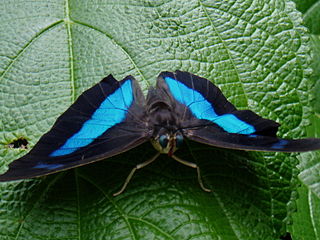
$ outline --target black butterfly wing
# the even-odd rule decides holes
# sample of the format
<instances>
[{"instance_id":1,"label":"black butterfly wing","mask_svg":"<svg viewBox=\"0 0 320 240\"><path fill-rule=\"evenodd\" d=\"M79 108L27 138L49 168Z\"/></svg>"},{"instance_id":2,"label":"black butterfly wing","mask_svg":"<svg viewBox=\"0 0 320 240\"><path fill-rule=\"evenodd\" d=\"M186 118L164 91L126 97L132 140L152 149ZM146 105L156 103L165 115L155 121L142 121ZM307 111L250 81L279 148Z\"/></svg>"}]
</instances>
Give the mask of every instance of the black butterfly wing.
<instances>
[{"instance_id":1,"label":"black butterfly wing","mask_svg":"<svg viewBox=\"0 0 320 240\"><path fill-rule=\"evenodd\" d=\"M273 151L296 152L320 149L320 139L305 139L293 140L279 139L275 136L279 126L278 122L263 118L249 110L237 110L224 96L218 87L206 79L197 76L187 72L175 71L177 72L162 72L158 78L157 87L168 93L177 104L183 105L185 113L181 128L185 136L195 141L218 147L244 150L263 151Z\"/></svg>"},{"instance_id":2,"label":"black butterfly wing","mask_svg":"<svg viewBox=\"0 0 320 240\"><path fill-rule=\"evenodd\" d=\"M145 99L137 82L131 75L119 82L110 75L82 94L57 120L49 132L42 136L33 149L26 155L21 158L14 161L9 165L9 170L4 174L0 176L0 181L6 181L29 178L45 175L104 159L126 151L139 145L146 141L150 138L146 125L145 118Z\"/></svg>"}]
</instances>

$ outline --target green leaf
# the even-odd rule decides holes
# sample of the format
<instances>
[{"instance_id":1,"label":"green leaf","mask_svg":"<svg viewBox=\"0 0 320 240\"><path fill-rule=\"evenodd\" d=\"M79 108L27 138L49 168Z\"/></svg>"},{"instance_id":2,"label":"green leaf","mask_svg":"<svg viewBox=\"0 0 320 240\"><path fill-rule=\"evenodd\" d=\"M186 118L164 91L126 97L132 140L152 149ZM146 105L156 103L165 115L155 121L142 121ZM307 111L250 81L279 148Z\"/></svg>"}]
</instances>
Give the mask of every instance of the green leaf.
<instances>
[{"instance_id":1,"label":"green leaf","mask_svg":"<svg viewBox=\"0 0 320 240\"><path fill-rule=\"evenodd\" d=\"M296 4L296 8L300 11L305 14L308 10L312 9L315 4L316 6L316 4L318 0L293 0Z\"/></svg>"},{"instance_id":2,"label":"green leaf","mask_svg":"<svg viewBox=\"0 0 320 240\"><path fill-rule=\"evenodd\" d=\"M312 34L319 34L320 32L320 28L318 24L316 23L320 21L320 16L319 12L320 8L320 1L314 1L312 5L308 8L303 17L306 25L309 29Z\"/></svg>"},{"instance_id":3,"label":"green leaf","mask_svg":"<svg viewBox=\"0 0 320 240\"><path fill-rule=\"evenodd\" d=\"M320 206L320 201L319 196L316 195L305 186L300 187L298 192L299 194L299 199L297 202L297 212L294 214L293 219L294 224L292 225L291 230L293 238L294 239L308 240L311 239L316 240L320 239L320 216L319 212Z\"/></svg>"},{"instance_id":4,"label":"green leaf","mask_svg":"<svg viewBox=\"0 0 320 240\"><path fill-rule=\"evenodd\" d=\"M309 127L309 135L312 136L315 134L319 137L320 137L320 128L316 126L318 125L319 127L320 121L319 122L320 114L320 97L318 93L320 92L320 36L316 35L311 35L311 46L313 50L313 59L312 63L313 73L313 78L315 79L316 83L315 87L313 92L315 96L314 107L315 113L316 113L313 119L312 118L313 125Z\"/></svg>"},{"instance_id":5,"label":"green leaf","mask_svg":"<svg viewBox=\"0 0 320 240\"><path fill-rule=\"evenodd\" d=\"M309 95L313 84L310 80L308 35L301 23L301 18L291 2L281 0L271 1L184 1L180 0L134 1L55 1L6 2L1 9L0 41L1 45L0 72L1 93L0 98L0 139L1 172L5 171L9 163L28 150L11 148L17 139L27 139L29 150L52 125L57 117L85 90L111 72L118 80L131 73L138 79L145 93L148 87L154 84L158 72L178 69L188 71L210 79L219 86L231 102L241 109L250 108L264 117L279 121L282 125L280 131L281 137L296 138L304 136L311 110ZM0 238L5 240L18 239L214 239L278 239L285 231L287 222L294 210L293 203L295 199L297 154L250 153L209 148L200 144L189 143L176 153L184 159L196 162L201 168L205 185L213 189L212 193L203 192L198 185L195 171L163 156L154 164L138 171L124 193L114 199L111 194L119 189L130 170L134 165L147 159L155 152L149 144L110 159L69 171L38 179L0 184Z\"/></svg>"},{"instance_id":6,"label":"green leaf","mask_svg":"<svg viewBox=\"0 0 320 240\"><path fill-rule=\"evenodd\" d=\"M320 239L320 224L319 220L320 194L319 188L320 184L320 179L319 175L320 169L320 152L310 152L299 155L300 163L298 167L300 171L299 175L302 185L299 189L298 194L299 196L297 200L297 212L292 216L293 224L289 228L292 235L293 239L313 239L315 240ZM311 125L307 128L308 136L320 138L320 99L319 95L320 87L320 67L319 63L320 57L320 43L318 33L319 35L319 27L316 23L319 18L319 9L320 5L318 0L306 0L304 1L296 1L298 9L304 13L303 17L306 25L312 34L310 43L313 55L313 60L311 65L313 69L312 79L317 83L312 92L314 95L314 103L313 103L315 114L310 117Z\"/></svg>"},{"instance_id":7,"label":"green leaf","mask_svg":"<svg viewBox=\"0 0 320 240\"><path fill-rule=\"evenodd\" d=\"M300 180L309 188L309 191L311 191L320 199L320 174L319 176L320 168L320 151L314 152L304 153L300 155L300 163L298 167L300 171L299 176ZM311 46L313 50L313 58L312 67L314 71L312 77L317 83L313 91L314 96L314 106L315 114L310 117L311 125L307 129L308 136L313 137L320 137L320 98L318 93L320 89L319 81L320 77L320 65L318 60L320 60L320 41L318 36L312 34L311 39Z\"/></svg>"}]
</instances>

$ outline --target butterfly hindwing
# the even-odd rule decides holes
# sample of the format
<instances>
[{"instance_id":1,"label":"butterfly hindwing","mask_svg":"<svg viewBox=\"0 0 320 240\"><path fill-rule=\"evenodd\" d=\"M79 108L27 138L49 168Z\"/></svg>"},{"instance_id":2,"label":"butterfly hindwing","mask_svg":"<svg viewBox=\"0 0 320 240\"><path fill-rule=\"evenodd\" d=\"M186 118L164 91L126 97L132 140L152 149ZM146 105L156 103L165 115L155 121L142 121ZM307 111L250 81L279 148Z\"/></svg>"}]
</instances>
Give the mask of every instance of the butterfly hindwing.
<instances>
[{"instance_id":1,"label":"butterfly hindwing","mask_svg":"<svg viewBox=\"0 0 320 240\"><path fill-rule=\"evenodd\" d=\"M75 103L70 106L68 110L59 117L50 131L44 135L30 152L22 158L16 160L9 165L9 169L5 174L0 176L0 181L5 181L28 178L44 175L82 165L112 156L128 150L148 140L149 137L145 121L145 99L138 84L134 78L129 76L119 82L110 75L100 82L79 96Z\"/></svg>"},{"instance_id":2,"label":"butterfly hindwing","mask_svg":"<svg viewBox=\"0 0 320 240\"><path fill-rule=\"evenodd\" d=\"M213 146L223 148L242 150L255 151L287 152L301 152L315 150L320 149L320 140L313 138L291 140L287 139L281 139L276 137L259 135L251 134L252 135L239 134L227 133L218 129L213 126L206 126L206 127L195 129L190 129L185 131L185 136L194 141Z\"/></svg>"}]
</instances>

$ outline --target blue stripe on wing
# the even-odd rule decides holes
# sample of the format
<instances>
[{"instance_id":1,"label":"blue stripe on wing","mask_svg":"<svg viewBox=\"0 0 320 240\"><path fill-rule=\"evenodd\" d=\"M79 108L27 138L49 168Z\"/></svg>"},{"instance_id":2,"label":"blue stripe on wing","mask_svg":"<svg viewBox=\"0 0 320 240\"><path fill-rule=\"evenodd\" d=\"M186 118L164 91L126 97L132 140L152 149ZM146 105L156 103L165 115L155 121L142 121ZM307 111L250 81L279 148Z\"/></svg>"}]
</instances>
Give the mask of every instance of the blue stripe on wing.
<instances>
[{"instance_id":1,"label":"blue stripe on wing","mask_svg":"<svg viewBox=\"0 0 320 240\"><path fill-rule=\"evenodd\" d=\"M37 165L32 168L43 169L45 169L52 170L63 166L63 164L53 164L55 163L51 164L39 163Z\"/></svg>"},{"instance_id":2,"label":"blue stripe on wing","mask_svg":"<svg viewBox=\"0 0 320 240\"><path fill-rule=\"evenodd\" d=\"M271 148L276 149L282 149L286 147L286 146L289 142L288 140L280 139L280 140L272 145Z\"/></svg>"},{"instance_id":3,"label":"blue stripe on wing","mask_svg":"<svg viewBox=\"0 0 320 240\"><path fill-rule=\"evenodd\" d=\"M195 90L188 87L184 84L170 77L166 77L164 78L172 94L177 101L187 106L195 116L199 119L203 119L208 120L213 122L229 133L250 134L256 132L255 127L239 119L233 114L228 114L218 115L215 111L212 105L200 93Z\"/></svg>"},{"instance_id":4,"label":"blue stripe on wing","mask_svg":"<svg viewBox=\"0 0 320 240\"><path fill-rule=\"evenodd\" d=\"M85 122L79 131L72 136L58 149L54 151L49 155L52 157L61 156L73 153L80 148L87 146L91 143L98 137L102 135L105 131L124 120L126 116L128 108L129 108L133 101L132 80L127 80L113 93L106 98L95 111L92 115L90 119Z\"/></svg>"}]
</instances>

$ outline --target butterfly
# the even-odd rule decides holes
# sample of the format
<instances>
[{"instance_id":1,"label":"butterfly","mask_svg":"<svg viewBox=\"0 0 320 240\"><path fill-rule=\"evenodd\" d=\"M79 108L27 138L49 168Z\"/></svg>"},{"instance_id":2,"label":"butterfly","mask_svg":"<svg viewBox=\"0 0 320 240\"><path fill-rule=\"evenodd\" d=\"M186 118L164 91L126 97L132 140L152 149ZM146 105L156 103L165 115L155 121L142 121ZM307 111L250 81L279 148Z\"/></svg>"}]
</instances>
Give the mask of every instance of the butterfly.
<instances>
[{"instance_id":1,"label":"butterfly","mask_svg":"<svg viewBox=\"0 0 320 240\"><path fill-rule=\"evenodd\" d=\"M137 165L131 171L121 189L115 195L122 193L125 189L135 171L144 167L155 161L160 154L164 154L185 165L196 169L199 183L202 189L209 192L210 190L203 185L199 168L196 164L177 157L174 153L183 143L185 138L208 145L221 148L255 151L290 152L301 152L320 149L320 139L311 138L291 140L278 138L276 134L280 125L275 121L263 118L249 110L238 110L227 100L218 87L206 79L184 71L163 72L158 76L156 86L150 88L145 98L135 77L129 76L118 82L111 74L86 91L58 118L49 132L42 136L38 142L29 153L11 163L7 172L0 176L0 181L9 181L37 177L57 172L105 159L132 149L150 140L157 152L152 158Z\"/></svg>"}]
</instances>

